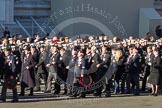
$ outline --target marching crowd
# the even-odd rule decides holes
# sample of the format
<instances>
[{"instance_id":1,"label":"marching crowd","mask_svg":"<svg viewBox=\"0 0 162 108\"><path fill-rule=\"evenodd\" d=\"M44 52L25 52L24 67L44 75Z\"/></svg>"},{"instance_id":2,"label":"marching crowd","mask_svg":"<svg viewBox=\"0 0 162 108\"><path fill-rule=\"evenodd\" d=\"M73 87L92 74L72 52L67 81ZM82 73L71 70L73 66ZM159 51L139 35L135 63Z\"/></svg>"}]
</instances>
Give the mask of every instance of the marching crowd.
<instances>
[{"instance_id":1,"label":"marching crowd","mask_svg":"<svg viewBox=\"0 0 162 108\"><path fill-rule=\"evenodd\" d=\"M55 95L59 95L61 90L63 90L63 95L67 95L73 97L85 98L87 94L92 94L97 97L110 97L112 93L117 94L134 94L135 96L139 96L141 92L149 91L151 96L157 96L160 91L161 83L162 75L161 77L162 67L161 59L162 57L162 39L156 39L148 33L146 37L142 38L134 38L131 36L126 39L120 39L116 36L111 40L103 34L99 36L88 36L84 38L77 37L79 38L73 40L68 37L61 37L55 36L51 39L49 39L48 35L41 40L39 34L35 34L33 38L29 37L23 38L19 35L15 35L11 37L5 36L1 39L0 54L0 71L2 87L1 96L1 101L5 102L6 100L7 88L12 89L13 93L13 98L12 102L18 102L18 96L25 96L25 90L27 87L30 91L29 96L34 96L33 92L43 91L45 93L51 93ZM98 86L97 86L92 89L86 90L91 86L101 81L102 83ZM18 94L16 85L17 81L20 82L20 93ZM142 80L142 85L140 89L140 80ZM59 83L59 79L61 79L61 83ZM43 81L43 89L42 86L42 79ZM76 89L78 88L84 88L82 89Z\"/></svg>"}]
</instances>

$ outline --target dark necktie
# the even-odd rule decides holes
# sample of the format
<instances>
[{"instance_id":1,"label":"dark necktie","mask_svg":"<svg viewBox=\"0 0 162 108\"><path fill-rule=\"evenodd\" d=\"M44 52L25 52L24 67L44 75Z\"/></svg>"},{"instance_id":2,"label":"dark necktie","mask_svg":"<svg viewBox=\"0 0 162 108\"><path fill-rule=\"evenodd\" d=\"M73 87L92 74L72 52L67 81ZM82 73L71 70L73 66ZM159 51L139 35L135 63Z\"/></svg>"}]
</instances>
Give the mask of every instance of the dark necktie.
<instances>
[{"instance_id":1,"label":"dark necktie","mask_svg":"<svg viewBox=\"0 0 162 108\"><path fill-rule=\"evenodd\" d=\"M127 63L129 63L131 61L134 56L135 55L132 55L128 58Z\"/></svg>"},{"instance_id":2,"label":"dark necktie","mask_svg":"<svg viewBox=\"0 0 162 108\"><path fill-rule=\"evenodd\" d=\"M88 62L90 62L92 59L92 55L90 55L89 58Z\"/></svg>"},{"instance_id":3,"label":"dark necktie","mask_svg":"<svg viewBox=\"0 0 162 108\"><path fill-rule=\"evenodd\" d=\"M26 57L28 56L24 57L24 64L26 62L28 57Z\"/></svg>"},{"instance_id":4,"label":"dark necktie","mask_svg":"<svg viewBox=\"0 0 162 108\"><path fill-rule=\"evenodd\" d=\"M102 61L104 61L105 55L102 55L101 57Z\"/></svg>"}]
</instances>

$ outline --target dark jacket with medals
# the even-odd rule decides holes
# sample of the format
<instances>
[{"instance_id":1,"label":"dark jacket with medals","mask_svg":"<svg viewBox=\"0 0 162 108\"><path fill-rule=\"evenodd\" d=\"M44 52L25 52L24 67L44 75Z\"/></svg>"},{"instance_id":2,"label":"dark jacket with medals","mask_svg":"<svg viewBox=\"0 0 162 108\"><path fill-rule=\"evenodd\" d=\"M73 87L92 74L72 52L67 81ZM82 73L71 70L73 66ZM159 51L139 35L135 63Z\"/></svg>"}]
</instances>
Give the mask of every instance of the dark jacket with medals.
<instances>
[{"instance_id":1,"label":"dark jacket with medals","mask_svg":"<svg viewBox=\"0 0 162 108\"><path fill-rule=\"evenodd\" d=\"M91 74L97 72L98 68L96 67L98 63L99 64L101 61L99 54L95 53L94 55L91 54L90 58L87 60L88 64L87 62L88 66L87 64L88 72L87 73Z\"/></svg>"},{"instance_id":2,"label":"dark jacket with medals","mask_svg":"<svg viewBox=\"0 0 162 108\"><path fill-rule=\"evenodd\" d=\"M105 55L101 55L101 61L99 69L97 73L98 77L98 79L101 79L106 73L110 65L111 60L111 56L108 54L103 54Z\"/></svg>"},{"instance_id":3,"label":"dark jacket with medals","mask_svg":"<svg viewBox=\"0 0 162 108\"><path fill-rule=\"evenodd\" d=\"M47 53L45 52L41 53L40 52L39 60L37 66L37 73L46 73L47 71L45 62L47 58Z\"/></svg>"},{"instance_id":4,"label":"dark jacket with medals","mask_svg":"<svg viewBox=\"0 0 162 108\"><path fill-rule=\"evenodd\" d=\"M58 64L60 56L61 55L57 52L56 52L52 54L51 54L49 62L50 66L49 68L49 72L56 73L58 72ZM52 62L55 62L55 64L52 64Z\"/></svg>"},{"instance_id":5,"label":"dark jacket with medals","mask_svg":"<svg viewBox=\"0 0 162 108\"><path fill-rule=\"evenodd\" d=\"M74 77L77 78L81 77L81 73L82 75L85 74L86 74L86 61L84 57L81 57L77 59L74 69Z\"/></svg>"},{"instance_id":6,"label":"dark jacket with medals","mask_svg":"<svg viewBox=\"0 0 162 108\"><path fill-rule=\"evenodd\" d=\"M21 64L22 66L21 57L21 53L19 51L15 51L13 52L12 52L14 56L15 60L16 69L16 73L19 74L21 71Z\"/></svg>"},{"instance_id":7,"label":"dark jacket with medals","mask_svg":"<svg viewBox=\"0 0 162 108\"><path fill-rule=\"evenodd\" d=\"M60 56L58 64L58 75L61 79L65 81L67 77L68 70L66 68L67 55L65 54L62 55L64 56Z\"/></svg>"},{"instance_id":8,"label":"dark jacket with medals","mask_svg":"<svg viewBox=\"0 0 162 108\"><path fill-rule=\"evenodd\" d=\"M136 55L134 55L130 61L129 66L129 73L134 74L139 74L140 72L140 57L137 53Z\"/></svg>"},{"instance_id":9,"label":"dark jacket with medals","mask_svg":"<svg viewBox=\"0 0 162 108\"><path fill-rule=\"evenodd\" d=\"M16 71L15 73L16 69L14 56L10 54L9 56L5 56L4 58L2 70L4 71L2 71L3 73L3 78L7 79L8 78L11 76L15 76L16 78Z\"/></svg>"},{"instance_id":10,"label":"dark jacket with medals","mask_svg":"<svg viewBox=\"0 0 162 108\"><path fill-rule=\"evenodd\" d=\"M118 61L116 61L116 65L115 78L113 79L119 79L117 80L121 79L122 74L125 72L125 68L124 61L125 63L124 59L125 61L124 57L120 57Z\"/></svg>"}]
</instances>

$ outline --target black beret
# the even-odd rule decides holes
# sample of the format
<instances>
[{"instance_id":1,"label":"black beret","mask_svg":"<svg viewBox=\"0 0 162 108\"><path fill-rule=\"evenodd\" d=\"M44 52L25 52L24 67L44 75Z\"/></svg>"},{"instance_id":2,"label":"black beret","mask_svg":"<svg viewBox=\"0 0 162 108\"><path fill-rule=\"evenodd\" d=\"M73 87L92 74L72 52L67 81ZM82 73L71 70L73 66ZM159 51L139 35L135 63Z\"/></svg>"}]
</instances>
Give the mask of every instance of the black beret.
<instances>
[{"instance_id":1,"label":"black beret","mask_svg":"<svg viewBox=\"0 0 162 108\"><path fill-rule=\"evenodd\" d=\"M25 49L25 50L30 51L30 47L28 45Z\"/></svg>"},{"instance_id":2,"label":"black beret","mask_svg":"<svg viewBox=\"0 0 162 108\"><path fill-rule=\"evenodd\" d=\"M116 50L118 50L118 47L114 45L115 46L111 46L111 49Z\"/></svg>"},{"instance_id":3,"label":"black beret","mask_svg":"<svg viewBox=\"0 0 162 108\"><path fill-rule=\"evenodd\" d=\"M134 47L134 49L139 50L141 48Z\"/></svg>"},{"instance_id":4,"label":"black beret","mask_svg":"<svg viewBox=\"0 0 162 108\"><path fill-rule=\"evenodd\" d=\"M41 46L39 47L41 48L45 48L45 46L43 45Z\"/></svg>"},{"instance_id":5,"label":"black beret","mask_svg":"<svg viewBox=\"0 0 162 108\"><path fill-rule=\"evenodd\" d=\"M78 51L78 46L74 46L73 50L76 51Z\"/></svg>"},{"instance_id":6,"label":"black beret","mask_svg":"<svg viewBox=\"0 0 162 108\"><path fill-rule=\"evenodd\" d=\"M85 53L85 50L84 49L80 49L79 52L81 53Z\"/></svg>"},{"instance_id":7,"label":"black beret","mask_svg":"<svg viewBox=\"0 0 162 108\"><path fill-rule=\"evenodd\" d=\"M33 45L32 47L31 45L31 48L35 48L37 47Z\"/></svg>"},{"instance_id":8,"label":"black beret","mask_svg":"<svg viewBox=\"0 0 162 108\"><path fill-rule=\"evenodd\" d=\"M59 47L55 44L52 44L51 47L55 47L57 48Z\"/></svg>"},{"instance_id":9,"label":"black beret","mask_svg":"<svg viewBox=\"0 0 162 108\"><path fill-rule=\"evenodd\" d=\"M9 47L7 47L3 50L7 51L11 51L11 48Z\"/></svg>"}]
</instances>

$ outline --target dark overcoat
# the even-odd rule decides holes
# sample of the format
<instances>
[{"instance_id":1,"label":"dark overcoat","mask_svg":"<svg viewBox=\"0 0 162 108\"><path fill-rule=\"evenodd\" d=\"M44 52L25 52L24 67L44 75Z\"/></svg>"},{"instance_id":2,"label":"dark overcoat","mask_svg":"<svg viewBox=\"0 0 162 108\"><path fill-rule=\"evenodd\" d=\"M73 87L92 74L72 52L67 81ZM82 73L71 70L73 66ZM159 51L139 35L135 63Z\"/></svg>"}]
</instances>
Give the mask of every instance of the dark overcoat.
<instances>
[{"instance_id":1,"label":"dark overcoat","mask_svg":"<svg viewBox=\"0 0 162 108\"><path fill-rule=\"evenodd\" d=\"M30 88L34 87L34 68L36 64L36 63L33 58L32 55L27 56L29 57L25 56L22 64L22 65L21 80L20 78L21 82L23 82ZM29 69L26 68L28 65Z\"/></svg>"}]
</instances>

